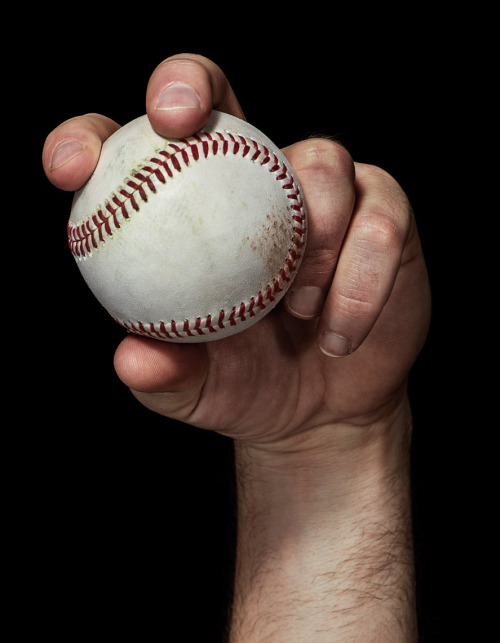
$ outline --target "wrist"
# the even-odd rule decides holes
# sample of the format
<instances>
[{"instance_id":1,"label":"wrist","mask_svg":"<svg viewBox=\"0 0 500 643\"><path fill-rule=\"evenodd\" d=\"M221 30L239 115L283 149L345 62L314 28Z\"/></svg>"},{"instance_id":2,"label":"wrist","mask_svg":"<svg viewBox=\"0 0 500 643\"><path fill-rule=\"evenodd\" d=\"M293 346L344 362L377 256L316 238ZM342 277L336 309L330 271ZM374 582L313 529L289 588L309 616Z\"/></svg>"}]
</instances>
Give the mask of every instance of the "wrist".
<instances>
[{"instance_id":1,"label":"wrist","mask_svg":"<svg viewBox=\"0 0 500 643\"><path fill-rule=\"evenodd\" d=\"M406 396L388 412L370 422L342 422L317 426L301 433L270 444L256 444L237 441L235 445L236 465L240 477L244 478L245 488L251 485L269 487L268 502L275 498L280 505L289 497L289 501L295 505L302 500L311 511L315 503L334 502L335 498L344 499L352 495L358 501L382 490L374 485L376 481L389 487L390 477L405 477L409 469L409 459L412 425L409 403ZM318 495L317 490L329 488L329 494Z\"/></svg>"},{"instance_id":2,"label":"wrist","mask_svg":"<svg viewBox=\"0 0 500 643\"><path fill-rule=\"evenodd\" d=\"M261 641L278 629L283 637L295 641L318 640L327 633L327 640L373 640L387 631L395 631L394 641L413 641L415 636L413 569L409 483L409 449L411 426L408 404L404 402L389 416L363 428L344 425L319 427L277 449L239 443L235 445L238 492L238 539L232 640ZM319 615L311 623L310 613Z\"/></svg>"}]
</instances>

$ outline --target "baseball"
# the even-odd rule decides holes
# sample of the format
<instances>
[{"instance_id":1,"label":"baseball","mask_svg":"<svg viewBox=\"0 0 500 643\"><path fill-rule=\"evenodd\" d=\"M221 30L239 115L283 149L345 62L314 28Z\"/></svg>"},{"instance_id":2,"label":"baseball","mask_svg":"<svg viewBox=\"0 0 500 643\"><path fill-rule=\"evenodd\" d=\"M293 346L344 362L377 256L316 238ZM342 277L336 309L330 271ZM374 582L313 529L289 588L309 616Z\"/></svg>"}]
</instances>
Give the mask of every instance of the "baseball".
<instances>
[{"instance_id":1,"label":"baseball","mask_svg":"<svg viewBox=\"0 0 500 643\"><path fill-rule=\"evenodd\" d=\"M292 283L305 250L307 221L306 208L298 180L283 154L264 134L243 120L214 111L207 125L194 136L183 139L169 139L156 134L146 116L141 116L120 129L105 142L95 171L83 188L75 193L68 224L68 244L83 277L98 300L116 321L131 333L173 342L204 342L226 337L249 328L276 306Z\"/></svg>"}]
</instances>

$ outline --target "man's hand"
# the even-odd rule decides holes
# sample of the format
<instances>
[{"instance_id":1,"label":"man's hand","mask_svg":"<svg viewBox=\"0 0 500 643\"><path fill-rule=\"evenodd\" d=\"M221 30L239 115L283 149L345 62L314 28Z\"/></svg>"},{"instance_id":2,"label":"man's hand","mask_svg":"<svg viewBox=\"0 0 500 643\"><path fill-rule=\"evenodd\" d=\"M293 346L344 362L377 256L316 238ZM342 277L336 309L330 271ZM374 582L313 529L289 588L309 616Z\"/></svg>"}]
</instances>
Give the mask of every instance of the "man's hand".
<instances>
[{"instance_id":1,"label":"man's hand","mask_svg":"<svg viewBox=\"0 0 500 643\"><path fill-rule=\"evenodd\" d=\"M329 140L314 139L297 143L284 150L301 182L309 213L309 237L304 262L283 306L250 330L233 337L201 346L180 346L128 336L118 349L115 362L118 374L148 408L197 426L214 429L236 438L269 444L293 437L318 425L345 422L367 424L387 413L402 400L408 373L426 336L429 313L429 297L425 265L411 208L399 185L381 169L354 163L345 148ZM221 69L200 56L182 55L165 60L153 73L146 93L147 112L155 129L166 136L192 135L206 122L213 106L243 118L242 111ZM75 190L89 177L98 159L100 144L119 126L102 115L90 114L65 122L49 135L44 151L44 163L49 180L62 189ZM350 356L340 360L331 356Z\"/></svg>"},{"instance_id":2,"label":"man's hand","mask_svg":"<svg viewBox=\"0 0 500 643\"><path fill-rule=\"evenodd\" d=\"M328 632L314 641L330 640L337 624L349 640L381 640L363 637L390 629L393 621L406 622L401 612L411 613L411 543L408 507L408 447L411 431L406 390L407 376L426 338L430 313L430 296L426 269L413 213L407 198L395 180L380 168L354 162L343 146L327 139L312 139L290 145L284 151L300 180L308 210L308 244L303 262L285 301L254 327L228 338L199 345L178 345L128 335L116 350L115 367L119 377L145 406L161 414L235 438L239 494L240 530L233 636L243 640L261 640L277 627L286 640L306 641L311 632ZM200 56L185 54L166 59L152 74L146 94L147 113L154 128L163 135L179 137L193 134L206 123L213 107L243 118L243 112L225 76L215 64ZM97 161L101 143L119 126L102 115L88 114L63 123L48 136L42 157L49 180L61 189L76 190L88 179ZM382 640L409 640L414 633L411 614L401 636ZM304 602L304 629L297 624L301 604L292 600L300 593ZM307 619L313 608L315 616L314 626ZM355 574L349 563L354 560L359 574Z\"/></svg>"}]
</instances>

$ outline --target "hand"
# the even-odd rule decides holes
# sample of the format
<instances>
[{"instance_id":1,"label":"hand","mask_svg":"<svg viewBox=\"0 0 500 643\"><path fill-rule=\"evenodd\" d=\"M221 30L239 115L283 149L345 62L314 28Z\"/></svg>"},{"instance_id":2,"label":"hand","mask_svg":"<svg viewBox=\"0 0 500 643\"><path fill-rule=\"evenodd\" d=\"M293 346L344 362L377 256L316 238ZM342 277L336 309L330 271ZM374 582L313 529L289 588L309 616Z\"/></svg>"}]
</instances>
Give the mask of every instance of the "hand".
<instances>
[{"instance_id":1,"label":"hand","mask_svg":"<svg viewBox=\"0 0 500 643\"><path fill-rule=\"evenodd\" d=\"M225 339L201 345L179 345L128 335L115 351L116 373L146 407L170 417L235 438L238 503L238 538L231 641L278 640L379 640L416 641L408 463L410 428L406 387L409 372L425 340L430 316L430 296L426 270L412 209L397 182L381 169L354 162L342 146L330 140L314 139L293 144L284 150L301 183L308 210L308 244L303 262L285 301L252 328ZM147 112L154 129L167 136L188 136L203 127L213 107L243 118L243 112L225 76L217 66L201 56L183 55L167 59L153 73L146 93ZM87 180L96 164L101 144L119 125L101 115L90 114L63 123L48 136L42 157L48 178L61 189L76 190Z\"/></svg>"},{"instance_id":2,"label":"hand","mask_svg":"<svg viewBox=\"0 0 500 643\"><path fill-rule=\"evenodd\" d=\"M403 400L408 373L426 337L429 314L429 293L426 271L413 214L399 185L381 169L353 162L346 149L331 140L315 139L294 144L284 150L302 185L308 209L309 225L308 247L302 266L284 304L246 332L207 345L181 346L128 335L118 348L115 360L117 374L145 406L168 416L257 444L283 445L311 428L340 424L367 425L393 411ZM146 96L147 112L153 126L162 134L179 137L194 133L208 120L212 107L245 117L221 69L200 56L182 55L165 60L152 74ZM48 178L61 189L76 190L87 180L96 164L101 143L119 126L102 115L90 114L63 123L48 136L42 157Z\"/></svg>"}]
</instances>

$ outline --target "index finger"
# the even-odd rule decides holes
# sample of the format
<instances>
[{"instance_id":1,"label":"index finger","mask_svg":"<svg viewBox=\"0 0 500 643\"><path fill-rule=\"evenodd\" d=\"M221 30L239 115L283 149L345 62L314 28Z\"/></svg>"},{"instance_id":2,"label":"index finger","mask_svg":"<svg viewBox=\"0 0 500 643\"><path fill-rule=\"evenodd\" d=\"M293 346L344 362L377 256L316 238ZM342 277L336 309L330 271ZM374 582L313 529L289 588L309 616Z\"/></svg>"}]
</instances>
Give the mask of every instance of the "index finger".
<instances>
[{"instance_id":1,"label":"index finger","mask_svg":"<svg viewBox=\"0 0 500 643\"><path fill-rule=\"evenodd\" d=\"M74 191L78 189L87 181L94 169L99 157L103 141L119 128L118 124L109 118L96 114L85 114L68 120L58 126L47 136L42 153L42 162L45 173L50 182L58 188L69 191Z\"/></svg>"}]
</instances>

